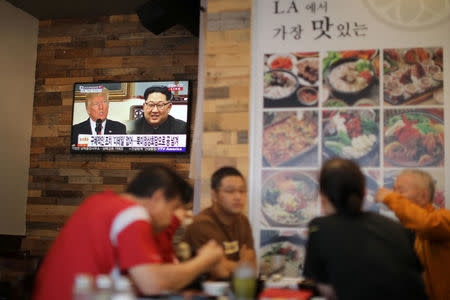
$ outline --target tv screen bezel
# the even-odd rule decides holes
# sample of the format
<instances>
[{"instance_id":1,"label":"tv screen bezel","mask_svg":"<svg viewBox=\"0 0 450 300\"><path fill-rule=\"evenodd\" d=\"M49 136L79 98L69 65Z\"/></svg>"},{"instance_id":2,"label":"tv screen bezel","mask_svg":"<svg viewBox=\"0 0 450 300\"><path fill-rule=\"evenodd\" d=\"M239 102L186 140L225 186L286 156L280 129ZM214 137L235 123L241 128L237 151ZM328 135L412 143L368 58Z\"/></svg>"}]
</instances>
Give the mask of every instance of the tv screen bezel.
<instances>
[{"instance_id":1,"label":"tv screen bezel","mask_svg":"<svg viewBox=\"0 0 450 300\"><path fill-rule=\"evenodd\" d=\"M186 79L177 80L171 79L165 80L144 80L126 81L108 80L104 80L93 82L76 82L73 84L72 97L72 101L70 137L69 145L70 149L70 153L75 154L140 154L159 155L163 156L166 155L171 156L175 155L178 156L189 155L191 150L191 130L193 98L192 80ZM74 149L71 143L73 132L74 113L76 96L76 85L80 85L84 84L89 85L99 84L100 85L104 84L141 83L146 83L144 82L155 83L162 82L160 83L175 82L187 82L188 88L187 99L188 97L187 105L186 134L186 144L185 151L181 152L173 151L161 152L155 151L135 150L131 150L125 147L120 150L105 150L104 148L88 150ZM142 134L146 136L150 136L154 134Z\"/></svg>"}]
</instances>

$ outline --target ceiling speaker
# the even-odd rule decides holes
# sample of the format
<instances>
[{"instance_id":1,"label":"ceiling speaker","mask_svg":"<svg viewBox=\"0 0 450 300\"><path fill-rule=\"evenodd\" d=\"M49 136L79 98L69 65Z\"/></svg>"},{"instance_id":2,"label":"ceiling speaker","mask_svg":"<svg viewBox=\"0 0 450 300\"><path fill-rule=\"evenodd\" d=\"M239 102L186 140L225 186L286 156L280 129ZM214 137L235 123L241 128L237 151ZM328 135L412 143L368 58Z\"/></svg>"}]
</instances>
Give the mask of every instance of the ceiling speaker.
<instances>
[{"instance_id":1,"label":"ceiling speaker","mask_svg":"<svg viewBox=\"0 0 450 300\"><path fill-rule=\"evenodd\" d=\"M149 1L138 7L136 11L143 26L153 33L157 35L177 24L181 24L195 36L199 35L200 2L201 0L149 0Z\"/></svg>"}]
</instances>

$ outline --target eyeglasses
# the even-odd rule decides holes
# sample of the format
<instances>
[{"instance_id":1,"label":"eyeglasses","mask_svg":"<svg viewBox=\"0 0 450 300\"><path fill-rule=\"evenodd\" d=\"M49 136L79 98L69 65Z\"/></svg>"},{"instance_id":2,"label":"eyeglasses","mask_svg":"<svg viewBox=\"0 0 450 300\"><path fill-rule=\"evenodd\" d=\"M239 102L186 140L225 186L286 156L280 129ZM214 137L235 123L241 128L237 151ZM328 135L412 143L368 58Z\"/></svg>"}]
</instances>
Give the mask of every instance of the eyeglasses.
<instances>
[{"instance_id":1,"label":"eyeglasses","mask_svg":"<svg viewBox=\"0 0 450 300\"><path fill-rule=\"evenodd\" d=\"M220 189L217 191L222 192L226 194L232 194L237 193L242 194L246 194L246 189L240 189L226 188L222 188L224 189Z\"/></svg>"},{"instance_id":2,"label":"eyeglasses","mask_svg":"<svg viewBox=\"0 0 450 300\"><path fill-rule=\"evenodd\" d=\"M164 103L162 102L155 103L149 102L144 102L145 106L151 110L156 106L158 110L162 111L165 107L167 105L171 103L169 102Z\"/></svg>"}]
</instances>

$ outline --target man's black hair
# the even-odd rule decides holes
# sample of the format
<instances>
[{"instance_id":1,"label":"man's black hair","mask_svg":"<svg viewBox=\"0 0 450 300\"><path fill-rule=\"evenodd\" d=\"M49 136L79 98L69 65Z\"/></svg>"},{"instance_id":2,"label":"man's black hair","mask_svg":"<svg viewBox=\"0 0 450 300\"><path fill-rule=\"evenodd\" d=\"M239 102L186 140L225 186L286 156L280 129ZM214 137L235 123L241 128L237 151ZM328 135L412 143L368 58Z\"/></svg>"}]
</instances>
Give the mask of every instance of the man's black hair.
<instances>
[{"instance_id":1,"label":"man's black hair","mask_svg":"<svg viewBox=\"0 0 450 300\"><path fill-rule=\"evenodd\" d=\"M156 164L139 172L133 180L128 185L126 192L138 197L151 197L156 190L162 189L167 200L171 200L179 195L184 204L188 203L192 200L193 190L189 183L187 182L169 167L162 165Z\"/></svg>"},{"instance_id":2,"label":"man's black hair","mask_svg":"<svg viewBox=\"0 0 450 300\"><path fill-rule=\"evenodd\" d=\"M144 93L144 100L146 101L148 97L149 94L157 92L161 93L165 95L167 99L167 101L171 101L173 97L173 95L171 91L165 86L153 86L148 88L147 88Z\"/></svg>"},{"instance_id":3,"label":"man's black hair","mask_svg":"<svg viewBox=\"0 0 450 300\"><path fill-rule=\"evenodd\" d=\"M211 188L215 191L217 191L221 184L221 182L224 177L231 176L238 176L242 178L245 182L245 179L241 173L241 172L236 169L236 168L228 166L225 166L215 171L211 178Z\"/></svg>"}]
</instances>

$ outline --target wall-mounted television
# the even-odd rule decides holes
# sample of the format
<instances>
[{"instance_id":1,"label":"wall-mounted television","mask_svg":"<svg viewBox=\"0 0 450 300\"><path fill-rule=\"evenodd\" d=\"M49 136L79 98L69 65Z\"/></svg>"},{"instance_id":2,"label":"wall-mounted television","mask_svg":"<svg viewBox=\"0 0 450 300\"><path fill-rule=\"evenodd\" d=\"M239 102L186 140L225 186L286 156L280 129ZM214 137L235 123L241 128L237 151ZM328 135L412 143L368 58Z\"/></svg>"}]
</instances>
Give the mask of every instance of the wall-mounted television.
<instances>
[{"instance_id":1,"label":"wall-mounted television","mask_svg":"<svg viewBox=\"0 0 450 300\"><path fill-rule=\"evenodd\" d=\"M108 82L84 83L74 83L70 152L81 153L93 152L107 153L161 153L165 152L174 153L189 153L190 131L191 89L189 80L182 81Z\"/></svg>"}]
</instances>

